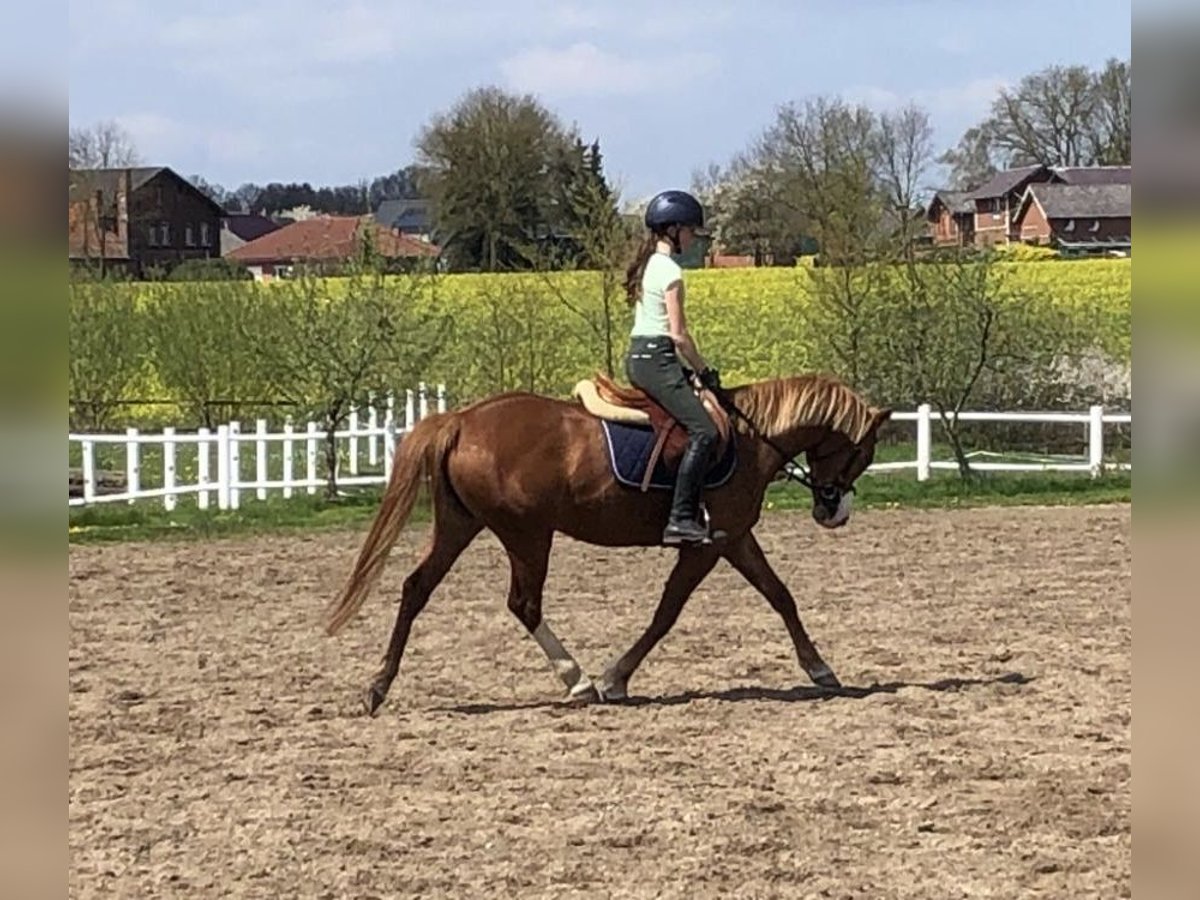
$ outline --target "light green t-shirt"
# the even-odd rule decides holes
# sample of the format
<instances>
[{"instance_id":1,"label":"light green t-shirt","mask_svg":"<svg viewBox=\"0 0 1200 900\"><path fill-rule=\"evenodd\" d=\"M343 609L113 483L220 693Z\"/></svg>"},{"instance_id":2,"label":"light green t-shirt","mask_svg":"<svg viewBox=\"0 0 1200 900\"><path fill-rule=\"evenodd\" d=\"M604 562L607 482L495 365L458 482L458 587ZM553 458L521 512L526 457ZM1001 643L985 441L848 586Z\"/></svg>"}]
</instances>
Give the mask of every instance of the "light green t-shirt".
<instances>
[{"instance_id":1,"label":"light green t-shirt","mask_svg":"<svg viewBox=\"0 0 1200 900\"><path fill-rule=\"evenodd\" d=\"M670 334L669 322L665 302L665 290L674 282L682 279L682 271L680 266L666 254L657 252L648 259L642 278L642 294L635 306L635 318L631 332L631 336L656 336Z\"/></svg>"}]
</instances>

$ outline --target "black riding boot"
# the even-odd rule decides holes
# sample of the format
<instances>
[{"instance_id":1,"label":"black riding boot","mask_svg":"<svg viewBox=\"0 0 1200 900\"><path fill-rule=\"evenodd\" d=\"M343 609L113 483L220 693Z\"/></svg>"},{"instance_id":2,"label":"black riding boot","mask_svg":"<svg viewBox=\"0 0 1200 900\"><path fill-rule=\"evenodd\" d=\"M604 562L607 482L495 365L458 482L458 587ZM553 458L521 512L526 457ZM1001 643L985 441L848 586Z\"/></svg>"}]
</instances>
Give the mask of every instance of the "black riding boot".
<instances>
[{"instance_id":1,"label":"black riding boot","mask_svg":"<svg viewBox=\"0 0 1200 900\"><path fill-rule=\"evenodd\" d=\"M663 535L663 542L667 544L704 543L710 538L707 529L698 520L700 499L712 445L711 439L706 435L692 435L679 466L670 518Z\"/></svg>"}]
</instances>

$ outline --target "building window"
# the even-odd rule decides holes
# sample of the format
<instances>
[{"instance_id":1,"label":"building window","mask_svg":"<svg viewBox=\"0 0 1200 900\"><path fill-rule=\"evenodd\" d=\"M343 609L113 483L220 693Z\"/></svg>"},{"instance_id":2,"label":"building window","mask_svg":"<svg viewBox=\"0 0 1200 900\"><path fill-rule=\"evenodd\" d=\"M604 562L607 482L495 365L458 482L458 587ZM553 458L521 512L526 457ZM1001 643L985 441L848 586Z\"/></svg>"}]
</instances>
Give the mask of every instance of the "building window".
<instances>
[{"instance_id":1,"label":"building window","mask_svg":"<svg viewBox=\"0 0 1200 900\"><path fill-rule=\"evenodd\" d=\"M170 224L165 222L160 223L160 242L162 246L171 246L171 237Z\"/></svg>"},{"instance_id":2,"label":"building window","mask_svg":"<svg viewBox=\"0 0 1200 900\"><path fill-rule=\"evenodd\" d=\"M1094 233L1100 231L1100 221L1098 220L1094 220L1089 230Z\"/></svg>"},{"instance_id":3,"label":"building window","mask_svg":"<svg viewBox=\"0 0 1200 900\"><path fill-rule=\"evenodd\" d=\"M157 225L150 225L147 230L148 244L151 247L156 247L158 244L158 229Z\"/></svg>"},{"instance_id":4,"label":"building window","mask_svg":"<svg viewBox=\"0 0 1200 900\"><path fill-rule=\"evenodd\" d=\"M203 221L200 225L200 245L204 247L209 247L211 238L210 237L209 224Z\"/></svg>"},{"instance_id":5,"label":"building window","mask_svg":"<svg viewBox=\"0 0 1200 900\"><path fill-rule=\"evenodd\" d=\"M189 222L185 227L185 245L189 247L195 247L195 234L193 225Z\"/></svg>"},{"instance_id":6,"label":"building window","mask_svg":"<svg viewBox=\"0 0 1200 900\"><path fill-rule=\"evenodd\" d=\"M1071 232L1075 231L1075 219L1068 219L1064 227L1064 231Z\"/></svg>"}]
</instances>

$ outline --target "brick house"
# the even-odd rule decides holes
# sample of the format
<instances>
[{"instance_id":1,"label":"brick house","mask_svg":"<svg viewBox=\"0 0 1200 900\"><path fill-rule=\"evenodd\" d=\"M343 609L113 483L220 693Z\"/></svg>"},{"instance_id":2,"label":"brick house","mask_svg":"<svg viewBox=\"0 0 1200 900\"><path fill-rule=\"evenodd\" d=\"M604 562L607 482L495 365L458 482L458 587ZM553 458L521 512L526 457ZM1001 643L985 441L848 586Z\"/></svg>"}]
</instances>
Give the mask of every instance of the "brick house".
<instances>
[{"instance_id":1,"label":"brick house","mask_svg":"<svg viewBox=\"0 0 1200 900\"><path fill-rule=\"evenodd\" d=\"M930 225L930 236L935 246L966 246L974 243L975 231L975 206L968 191L939 190L935 193L926 212L926 217Z\"/></svg>"},{"instance_id":2,"label":"brick house","mask_svg":"<svg viewBox=\"0 0 1200 900\"><path fill-rule=\"evenodd\" d=\"M983 247L1007 243L1012 239L1013 220L1025 191L1030 184L1047 182L1053 179L1052 170L1048 166L1034 165L999 172L968 195L974 206L974 220L975 244Z\"/></svg>"},{"instance_id":3,"label":"brick house","mask_svg":"<svg viewBox=\"0 0 1200 900\"><path fill-rule=\"evenodd\" d=\"M372 216L340 216L318 215L311 218L296 221L248 242L226 254L226 259L246 265L256 280L266 281L290 275L294 265L303 264L334 271L357 258L363 251L366 240L370 240L375 253L389 260L392 269L402 270L423 259L435 262L440 255L440 248L429 242L393 231L378 224Z\"/></svg>"},{"instance_id":4,"label":"brick house","mask_svg":"<svg viewBox=\"0 0 1200 900\"><path fill-rule=\"evenodd\" d=\"M1059 183L1033 184L1027 188L1015 218L1014 229L1022 242L1055 246L1065 253L1079 254L1114 252L1129 252L1131 248L1131 205L1132 185L1128 183L1094 183Z\"/></svg>"},{"instance_id":5,"label":"brick house","mask_svg":"<svg viewBox=\"0 0 1200 900\"><path fill-rule=\"evenodd\" d=\"M99 265L101 269L121 269L136 277L143 277L153 268L169 270L184 260L219 258L222 207L168 167L131 167L126 168L70 170L68 192L68 255L71 265Z\"/></svg>"},{"instance_id":6,"label":"brick house","mask_svg":"<svg viewBox=\"0 0 1200 900\"><path fill-rule=\"evenodd\" d=\"M938 191L926 212L933 244L944 246L957 243L956 235L962 238L961 243L985 247L1023 240L1016 220L1030 186L1041 184L1092 186L1119 184L1129 185L1132 181L1132 166L1053 167L1042 165L1032 165L999 171L983 184L969 192ZM959 212L951 213L951 207L956 207Z\"/></svg>"}]
</instances>

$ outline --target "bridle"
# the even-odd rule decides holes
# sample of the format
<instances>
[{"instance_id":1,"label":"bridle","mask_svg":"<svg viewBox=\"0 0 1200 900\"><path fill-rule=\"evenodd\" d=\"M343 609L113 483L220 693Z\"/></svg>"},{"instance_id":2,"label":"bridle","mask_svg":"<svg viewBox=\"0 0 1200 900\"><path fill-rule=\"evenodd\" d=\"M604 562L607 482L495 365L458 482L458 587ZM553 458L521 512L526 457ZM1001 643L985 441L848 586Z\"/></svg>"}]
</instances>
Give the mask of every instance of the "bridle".
<instances>
[{"instance_id":1,"label":"bridle","mask_svg":"<svg viewBox=\"0 0 1200 900\"><path fill-rule=\"evenodd\" d=\"M830 483L818 485L813 481L810 470L784 451L769 437L739 408L722 388L709 388L723 408L743 421L754 434L778 454L781 459L781 469L788 480L794 481L809 489L820 501L835 505L845 493L855 493L855 486L842 484L845 475L856 461L862 449L856 446L853 452L834 481ZM813 458L816 463L833 455L833 452Z\"/></svg>"}]
</instances>

